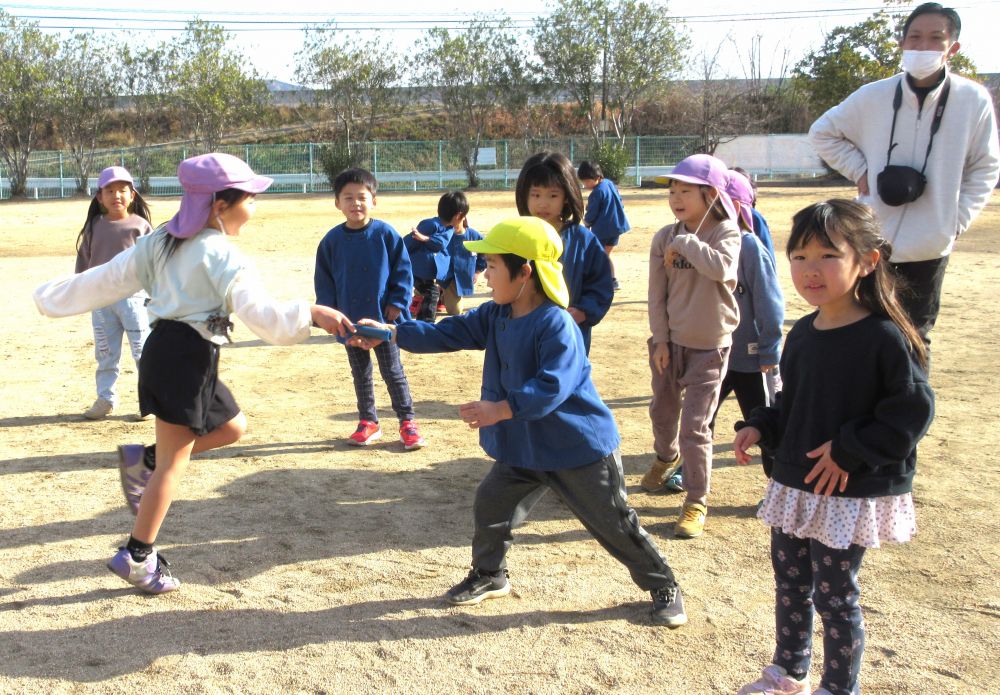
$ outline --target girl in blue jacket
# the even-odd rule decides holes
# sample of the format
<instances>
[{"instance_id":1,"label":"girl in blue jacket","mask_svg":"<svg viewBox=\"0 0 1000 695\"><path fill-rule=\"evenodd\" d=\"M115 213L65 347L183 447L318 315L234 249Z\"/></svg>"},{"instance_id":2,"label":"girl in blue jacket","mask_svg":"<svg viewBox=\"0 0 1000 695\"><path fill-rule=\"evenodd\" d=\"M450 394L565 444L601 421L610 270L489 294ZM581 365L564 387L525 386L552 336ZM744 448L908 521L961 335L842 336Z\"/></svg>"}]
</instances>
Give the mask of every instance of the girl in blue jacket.
<instances>
[{"instance_id":1,"label":"girl in blue jacket","mask_svg":"<svg viewBox=\"0 0 1000 695\"><path fill-rule=\"evenodd\" d=\"M449 603L469 606L510 592L505 556L513 540L513 530L522 524L547 489L554 490L604 548L627 567L635 583L653 596L652 622L676 628L686 622L681 592L669 566L628 505L619 450L620 437L612 415L593 385L581 335L566 310L569 297L558 259L563 249L558 234L549 224L534 217L520 217L499 223L483 240L466 242L467 248L487 256L486 278L493 299L463 315L445 318L436 325L412 320L396 326L363 320L391 331L394 341L405 350L428 353L474 349L485 350L481 399L459 407L461 417L471 428L479 430L481 447L496 461L479 486L474 505L475 528L472 546L472 569L467 578L446 592ZM371 348L379 342L354 336L351 343Z\"/></svg>"},{"instance_id":2,"label":"girl in blue jacket","mask_svg":"<svg viewBox=\"0 0 1000 695\"><path fill-rule=\"evenodd\" d=\"M564 276L569 292L569 313L582 332L586 352L589 356L592 328L602 320L610 308L614 293L611 266L602 244L593 233L581 224L584 210L579 181L570 161L562 153L543 151L532 156L524 164L518 178L515 195L519 214L534 216L544 220L559 231L563 247L562 262Z\"/></svg>"}]
</instances>

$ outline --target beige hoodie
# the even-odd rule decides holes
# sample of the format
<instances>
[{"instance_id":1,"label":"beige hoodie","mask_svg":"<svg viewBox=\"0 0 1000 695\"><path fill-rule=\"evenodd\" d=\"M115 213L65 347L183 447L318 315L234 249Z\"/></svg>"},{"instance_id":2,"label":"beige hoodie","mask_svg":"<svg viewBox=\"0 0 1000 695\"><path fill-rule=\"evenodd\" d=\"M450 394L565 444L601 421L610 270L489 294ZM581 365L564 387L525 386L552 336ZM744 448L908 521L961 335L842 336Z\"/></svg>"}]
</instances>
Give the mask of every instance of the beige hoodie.
<instances>
[{"instance_id":1,"label":"beige hoodie","mask_svg":"<svg viewBox=\"0 0 1000 695\"><path fill-rule=\"evenodd\" d=\"M709 349L731 346L732 334L739 321L738 307L733 293L737 283L737 267L741 242L740 233L734 221L725 220L696 234L690 233L681 222L662 228L653 238L650 255L648 306L650 327L654 344L671 342L692 349ZM671 248L680 254L669 267L665 267L664 260Z\"/></svg>"}]
</instances>

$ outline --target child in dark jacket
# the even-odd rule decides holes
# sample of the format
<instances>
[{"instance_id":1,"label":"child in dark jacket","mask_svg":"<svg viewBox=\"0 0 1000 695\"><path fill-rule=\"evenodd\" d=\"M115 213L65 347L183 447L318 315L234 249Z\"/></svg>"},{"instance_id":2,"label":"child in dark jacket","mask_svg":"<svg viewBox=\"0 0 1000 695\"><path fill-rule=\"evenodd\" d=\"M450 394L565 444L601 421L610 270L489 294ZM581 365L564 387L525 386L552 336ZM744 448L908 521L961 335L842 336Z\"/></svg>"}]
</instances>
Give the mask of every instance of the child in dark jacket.
<instances>
[{"instance_id":1,"label":"child in dark jacket","mask_svg":"<svg viewBox=\"0 0 1000 695\"><path fill-rule=\"evenodd\" d=\"M794 287L817 311L799 320L788 334L781 362L784 387L774 407L756 409L733 441L737 462L745 465L751 459L747 449L758 442L774 451L774 469L758 515L771 529L771 563L776 584L776 646L773 659L759 679L739 690L740 695L768 693L851 695L860 692L859 675L865 641L858 576L864 552L885 542L906 542L916 530L912 491L917 445L933 418L933 395L926 378L927 353L922 340L897 300L889 263L892 246L881 237L877 218L869 207L853 201L835 199L807 207L795 215L787 248ZM822 616L824 665L818 691L809 682L813 612Z\"/></svg>"}]
</instances>

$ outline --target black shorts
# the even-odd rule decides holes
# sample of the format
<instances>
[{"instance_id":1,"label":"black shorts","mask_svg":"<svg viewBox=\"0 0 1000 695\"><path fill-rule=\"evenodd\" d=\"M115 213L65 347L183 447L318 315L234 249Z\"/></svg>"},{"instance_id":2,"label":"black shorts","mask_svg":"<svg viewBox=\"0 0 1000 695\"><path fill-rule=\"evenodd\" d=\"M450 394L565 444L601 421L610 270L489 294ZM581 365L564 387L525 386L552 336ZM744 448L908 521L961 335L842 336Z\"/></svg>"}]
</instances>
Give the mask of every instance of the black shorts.
<instances>
[{"instance_id":1,"label":"black shorts","mask_svg":"<svg viewBox=\"0 0 1000 695\"><path fill-rule=\"evenodd\" d=\"M157 321L145 343L139 365L138 387L140 411L143 415L152 414L165 422L188 427L198 435L203 435L230 421L241 412L231 392L218 378L219 346L204 339L196 330L186 323L162 319Z\"/></svg>"}]
</instances>

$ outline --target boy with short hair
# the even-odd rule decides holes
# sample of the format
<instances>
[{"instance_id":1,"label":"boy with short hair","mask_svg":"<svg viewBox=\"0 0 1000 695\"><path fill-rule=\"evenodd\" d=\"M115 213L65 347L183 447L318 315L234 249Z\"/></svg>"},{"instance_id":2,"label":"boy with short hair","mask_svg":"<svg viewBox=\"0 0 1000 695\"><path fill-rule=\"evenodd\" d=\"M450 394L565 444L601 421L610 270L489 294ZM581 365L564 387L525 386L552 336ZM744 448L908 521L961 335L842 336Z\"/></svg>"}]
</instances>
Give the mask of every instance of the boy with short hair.
<instances>
[{"instance_id":1,"label":"boy with short hair","mask_svg":"<svg viewBox=\"0 0 1000 695\"><path fill-rule=\"evenodd\" d=\"M345 221L328 232L318 245L314 281L318 304L334 308L355 319L377 316L382 322L393 323L407 317L413 282L409 255L399 234L389 225L370 216L376 205L377 180L368 170L353 168L341 172L334 181L335 206L344 214ZM393 408L400 422L400 437L406 450L420 449L425 443L416 426L411 396L397 346L385 342L374 350L381 376L387 387ZM347 345L346 349L357 397L359 424L347 443L357 446L368 445L381 438L382 433L378 421L372 377L371 355L368 351Z\"/></svg>"},{"instance_id":2,"label":"boy with short hair","mask_svg":"<svg viewBox=\"0 0 1000 695\"><path fill-rule=\"evenodd\" d=\"M387 327L404 350L427 353L472 349L485 350L481 400L461 405L458 413L471 428L478 429L481 446L495 461L478 488L473 510L472 572L445 594L454 605L471 605L510 593L505 558L514 533L547 489L558 495L602 546L627 568L635 584L652 595L651 621L674 629L687 621L680 589L669 566L628 503L619 449L620 437L612 414L595 389L581 334L567 310L569 295L559 259L563 251L559 234L546 220L524 216L499 223L480 241L465 242L469 249L487 255L486 277L493 299L464 314L448 317L434 325L413 320ZM356 336L350 342L371 347L376 341Z\"/></svg>"},{"instance_id":3,"label":"boy with short hair","mask_svg":"<svg viewBox=\"0 0 1000 695\"><path fill-rule=\"evenodd\" d=\"M441 289L438 283L446 280L450 270L449 247L457 225L461 225L469 209L468 201L462 191L451 191L441 196L437 208L437 217L424 219L403 239L409 253L413 270L415 302L417 306L415 319L434 323Z\"/></svg>"}]
</instances>

